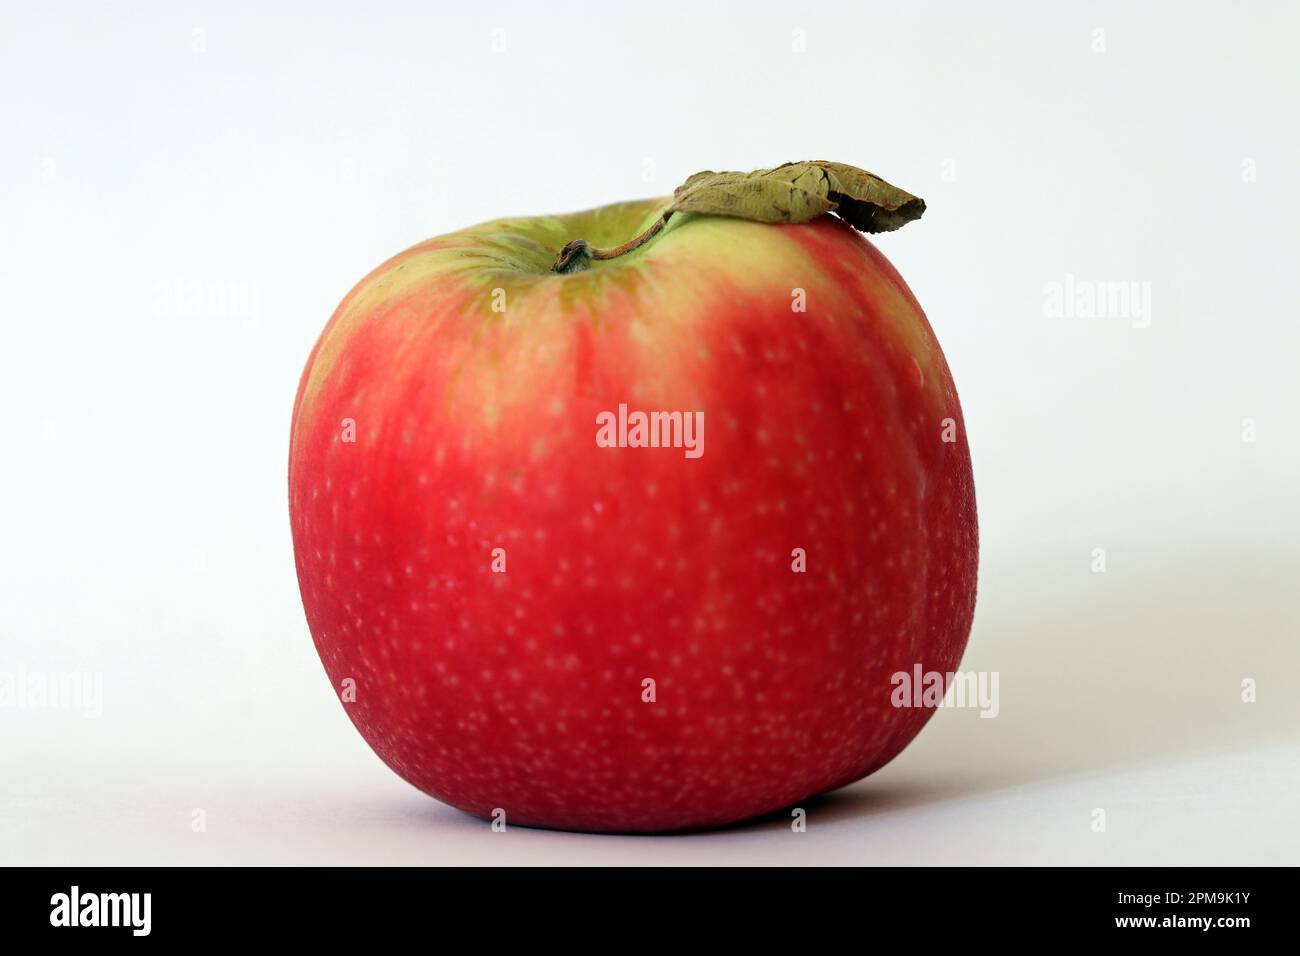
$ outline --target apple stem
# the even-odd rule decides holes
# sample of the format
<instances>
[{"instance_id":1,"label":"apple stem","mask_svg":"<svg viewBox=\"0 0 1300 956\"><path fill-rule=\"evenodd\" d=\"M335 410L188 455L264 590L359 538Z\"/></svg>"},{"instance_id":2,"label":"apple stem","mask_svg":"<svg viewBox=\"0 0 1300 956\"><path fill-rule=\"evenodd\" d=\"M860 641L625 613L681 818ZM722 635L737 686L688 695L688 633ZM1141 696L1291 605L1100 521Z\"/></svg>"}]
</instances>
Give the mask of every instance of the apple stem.
<instances>
[{"instance_id":1,"label":"apple stem","mask_svg":"<svg viewBox=\"0 0 1300 956\"><path fill-rule=\"evenodd\" d=\"M550 271L563 274L587 269L592 259L602 260L616 258L634 250L655 236L666 224L668 218L671 213L667 212L661 216L646 230L632 239L620 245L607 249L594 248L584 239L575 239L566 244L560 251Z\"/></svg>"}]
</instances>

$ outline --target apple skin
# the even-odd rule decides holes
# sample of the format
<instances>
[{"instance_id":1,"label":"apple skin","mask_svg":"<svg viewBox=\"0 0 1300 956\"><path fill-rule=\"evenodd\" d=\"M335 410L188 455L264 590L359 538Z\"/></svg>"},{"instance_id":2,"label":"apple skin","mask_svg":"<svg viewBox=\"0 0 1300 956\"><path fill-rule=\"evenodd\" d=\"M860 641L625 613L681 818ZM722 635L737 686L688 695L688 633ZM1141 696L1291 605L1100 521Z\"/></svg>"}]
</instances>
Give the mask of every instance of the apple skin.
<instances>
[{"instance_id":1,"label":"apple skin","mask_svg":"<svg viewBox=\"0 0 1300 956\"><path fill-rule=\"evenodd\" d=\"M653 199L566 216L500 220L420 243L374 270L342 301L310 355L295 398L289 464L290 513L298 576L308 623L327 674L360 734L398 775L438 799L484 819L503 809L508 824L600 832L653 832L718 826L775 811L868 775L902 751L933 711L891 706L894 672L956 670L973 620L978 552L974 488L962 413L946 362L923 312L897 272L871 243L835 217L782 226L682 214L639 250L566 276L548 272L557 250L574 237L616 246L648 226L667 202ZM633 410L704 411L704 455L689 460L680 448L600 448L595 416L623 403ZM506 572L492 570L495 548L505 549ZM806 572L794 571L794 548L806 551ZM644 679L655 680L654 702L643 701Z\"/></svg>"}]
</instances>

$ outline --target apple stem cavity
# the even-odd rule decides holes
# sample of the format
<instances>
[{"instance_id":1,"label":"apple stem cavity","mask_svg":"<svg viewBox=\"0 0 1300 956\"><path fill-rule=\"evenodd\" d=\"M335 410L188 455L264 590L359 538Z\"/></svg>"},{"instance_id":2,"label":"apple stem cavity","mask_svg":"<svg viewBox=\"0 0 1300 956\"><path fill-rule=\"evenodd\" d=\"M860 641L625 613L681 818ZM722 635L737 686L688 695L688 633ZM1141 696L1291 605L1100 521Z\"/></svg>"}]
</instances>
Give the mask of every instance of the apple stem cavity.
<instances>
[{"instance_id":1,"label":"apple stem cavity","mask_svg":"<svg viewBox=\"0 0 1300 956\"><path fill-rule=\"evenodd\" d=\"M554 273L565 274L582 271L590 267L591 260L605 260L619 257L636 249L658 234L666 224L671 211L660 216L655 222L642 233L622 244L608 249L593 248L585 239L575 239L567 243L560 251L551 269Z\"/></svg>"}]
</instances>

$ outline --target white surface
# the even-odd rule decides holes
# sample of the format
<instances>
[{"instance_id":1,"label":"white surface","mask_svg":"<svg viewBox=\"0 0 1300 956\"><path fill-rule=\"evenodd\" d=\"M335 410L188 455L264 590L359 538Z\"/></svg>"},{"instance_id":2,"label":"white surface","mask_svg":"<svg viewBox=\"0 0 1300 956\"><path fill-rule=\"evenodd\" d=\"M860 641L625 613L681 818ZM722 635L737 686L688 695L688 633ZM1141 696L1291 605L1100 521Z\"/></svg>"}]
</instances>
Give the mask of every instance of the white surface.
<instances>
[{"instance_id":1,"label":"white surface","mask_svg":"<svg viewBox=\"0 0 1300 956\"><path fill-rule=\"evenodd\" d=\"M697 3L548 17L551 7L439 11L439 5L305 6L274 15L207 4L6 8L0 18L0 417L0 670L102 672L104 715L0 707L0 862L659 863L881 862L1300 863L1294 795L1300 782L1300 511L1298 239L1297 4L1172 4L804 6L741 15ZM348 724L316 661L295 587L283 480L291 399L307 351L341 295L381 259L425 237L501 215L555 212L664 192L698 168L748 168L815 156L871 167L929 200L924 221L878 241L925 306L956 375L971 437L983 535L980 601L965 668L1000 671L1001 715L943 711L896 762L868 781L810 804L806 834L777 819L719 832L662 838L593 837L488 827L415 792L382 766ZM1049 318L1045 284L1082 281L1150 283L1152 320ZM1242 679L1258 680L1258 703L1240 702ZM1107 573L1091 572L1093 548L1106 549ZM207 832L191 832L193 809L207 812ZM1091 831L1094 808L1106 810L1107 832Z\"/></svg>"}]
</instances>

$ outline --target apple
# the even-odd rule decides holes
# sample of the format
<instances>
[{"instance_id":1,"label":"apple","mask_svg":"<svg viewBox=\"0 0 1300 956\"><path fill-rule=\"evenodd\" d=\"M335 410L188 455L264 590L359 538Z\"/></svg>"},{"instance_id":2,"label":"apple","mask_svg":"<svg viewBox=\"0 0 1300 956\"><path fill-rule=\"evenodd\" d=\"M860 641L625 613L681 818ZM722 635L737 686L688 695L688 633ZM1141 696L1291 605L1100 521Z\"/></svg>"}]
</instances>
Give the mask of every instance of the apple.
<instances>
[{"instance_id":1,"label":"apple","mask_svg":"<svg viewBox=\"0 0 1300 956\"><path fill-rule=\"evenodd\" d=\"M975 495L961 408L945 358L914 295L878 249L844 220L824 211L781 224L682 210L668 218L664 199L622 203L572 215L503 219L428 240L390 259L358 283L339 306L310 354L294 403L289 464L290 513L297 572L308 624L327 674L355 726L378 755L403 778L439 800L488 820L579 831L654 832L723 825L780 810L873 773L912 741L935 708L891 701L896 673L951 673L959 663L972 621L978 564Z\"/></svg>"}]
</instances>

